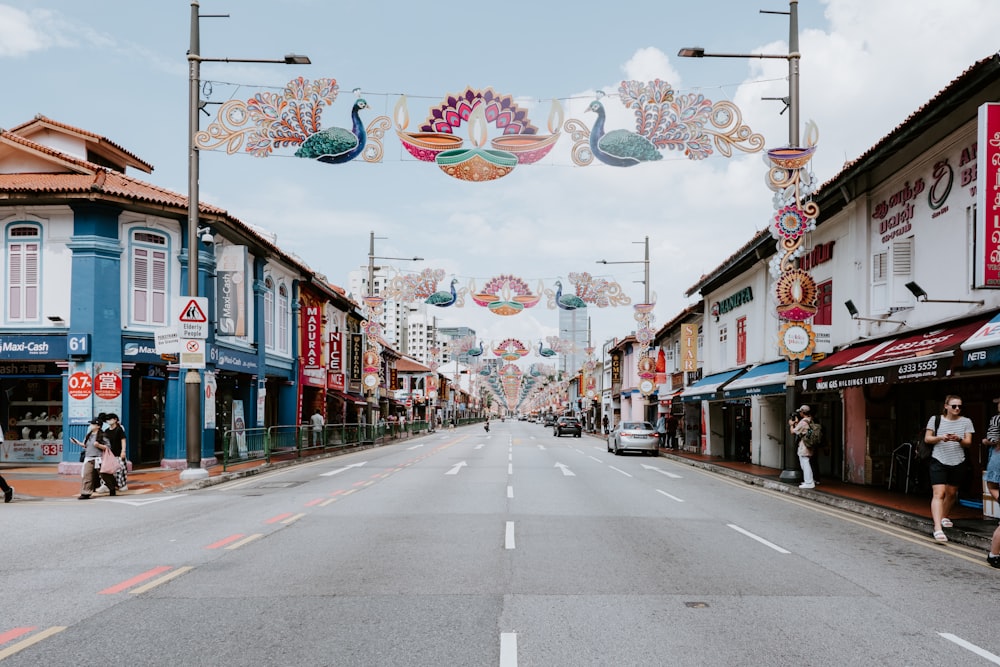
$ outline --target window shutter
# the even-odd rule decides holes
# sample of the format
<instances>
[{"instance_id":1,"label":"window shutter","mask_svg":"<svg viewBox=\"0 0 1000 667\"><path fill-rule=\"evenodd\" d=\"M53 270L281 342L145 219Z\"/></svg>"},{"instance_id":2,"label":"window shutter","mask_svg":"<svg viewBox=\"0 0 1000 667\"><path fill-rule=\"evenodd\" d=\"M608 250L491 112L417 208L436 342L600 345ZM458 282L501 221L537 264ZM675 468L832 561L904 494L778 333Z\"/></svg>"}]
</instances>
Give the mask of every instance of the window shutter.
<instances>
[{"instance_id":1,"label":"window shutter","mask_svg":"<svg viewBox=\"0 0 1000 667\"><path fill-rule=\"evenodd\" d=\"M22 260L23 244L10 244L8 254L8 318L12 320L21 320L23 311L22 308L22 297L23 293L22 276Z\"/></svg>"},{"instance_id":2,"label":"window shutter","mask_svg":"<svg viewBox=\"0 0 1000 667\"><path fill-rule=\"evenodd\" d=\"M152 288L151 321L155 324L165 324L167 316L166 310L167 292L166 278L167 268L167 253L162 251L153 251L152 256L151 276Z\"/></svg>"},{"instance_id":3,"label":"window shutter","mask_svg":"<svg viewBox=\"0 0 1000 667\"><path fill-rule=\"evenodd\" d=\"M132 317L135 322L144 323L148 322L149 286L148 250L141 248L135 248L133 258L133 284L132 288L133 298L133 310Z\"/></svg>"},{"instance_id":4,"label":"window shutter","mask_svg":"<svg viewBox=\"0 0 1000 667\"><path fill-rule=\"evenodd\" d=\"M871 266L872 273L871 280L871 310L872 314L879 314L888 312L889 305L888 284L888 253L885 251L873 254Z\"/></svg>"},{"instance_id":5,"label":"window shutter","mask_svg":"<svg viewBox=\"0 0 1000 667\"><path fill-rule=\"evenodd\" d=\"M892 266L891 285L892 307L906 308L915 306L915 297L906 289L905 284L913 279L912 261L913 237L892 242Z\"/></svg>"}]
</instances>

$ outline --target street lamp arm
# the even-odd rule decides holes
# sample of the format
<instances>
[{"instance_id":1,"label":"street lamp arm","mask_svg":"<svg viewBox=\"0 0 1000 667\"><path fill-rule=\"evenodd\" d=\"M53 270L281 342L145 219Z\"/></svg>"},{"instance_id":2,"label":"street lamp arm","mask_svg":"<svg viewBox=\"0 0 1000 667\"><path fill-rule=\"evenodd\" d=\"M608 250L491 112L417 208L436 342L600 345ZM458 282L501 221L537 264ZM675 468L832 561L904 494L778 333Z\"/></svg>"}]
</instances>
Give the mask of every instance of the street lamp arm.
<instances>
[{"instance_id":1,"label":"street lamp arm","mask_svg":"<svg viewBox=\"0 0 1000 667\"><path fill-rule=\"evenodd\" d=\"M395 260L404 261L422 261L425 259L421 257L394 257L376 256L372 256L371 259Z\"/></svg>"},{"instance_id":2,"label":"street lamp arm","mask_svg":"<svg viewBox=\"0 0 1000 667\"><path fill-rule=\"evenodd\" d=\"M197 54L188 53L187 57L188 61L207 62L240 63L260 63L285 64L306 65L311 64L311 59L307 56L295 54L289 54L280 59L256 59L234 58L213 58L203 57Z\"/></svg>"},{"instance_id":3,"label":"street lamp arm","mask_svg":"<svg viewBox=\"0 0 1000 667\"><path fill-rule=\"evenodd\" d=\"M645 264L648 260L621 261L615 261L599 260L595 263L606 264Z\"/></svg>"},{"instance_id":4,"label":"street lamp arm","mask_svg":"<svg viewBox=\"0 0 1000 667\"><path fill-rule=\"evenodd\" d=\"M703 48L697 47L682 48L678 52L678 56L682 57L701 58L705 57L726 58L738 58L747 59L751 58L764 59L782 59L787 60L800 57L800 53L776 54L746 54L724 53L707 53Z\"/></svg>"}]
</instances>

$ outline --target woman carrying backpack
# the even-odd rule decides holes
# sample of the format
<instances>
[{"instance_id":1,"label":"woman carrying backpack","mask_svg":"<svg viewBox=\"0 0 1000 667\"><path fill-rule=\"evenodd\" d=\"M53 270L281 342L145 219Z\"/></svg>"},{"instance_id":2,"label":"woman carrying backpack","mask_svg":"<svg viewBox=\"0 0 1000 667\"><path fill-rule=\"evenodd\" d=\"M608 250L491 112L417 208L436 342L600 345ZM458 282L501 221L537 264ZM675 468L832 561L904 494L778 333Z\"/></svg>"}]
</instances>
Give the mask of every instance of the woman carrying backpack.
<instances>
[{"instance_id":1,"label":"woman carrying backpack","mask_svg":"<svg viewBox=\"0 0 1000 667\"><path fill-rule=\"evenodd\" d=\"M806 436L812 424L811 412L809 405L802 405L790 421L791 432L798 437L798 444L797 453L803 473L803 482L798 486L805 489L812 489L816 486L810 459L813 455L813 449L806 443Z\"/></svg>"},{"instance_id":2,"label":"woman carrying backpack","mask_svg":"<svg viewBox=\"0 0 1000 667\"><path fill-rule=\"evenodd\" d=\"M949 541L942 528L951 528L953 523L947 516L957 500L958 489L964 477L965 449L971 445L974 427L970 419L961 416L962 399L955 395L947 395L944 404L944 414L930 418L926 426L924 442L934 447L930 459L929 476L932 489L931 512L934 524L932 537L939 542Z\"/></svg>"}]
</instances>

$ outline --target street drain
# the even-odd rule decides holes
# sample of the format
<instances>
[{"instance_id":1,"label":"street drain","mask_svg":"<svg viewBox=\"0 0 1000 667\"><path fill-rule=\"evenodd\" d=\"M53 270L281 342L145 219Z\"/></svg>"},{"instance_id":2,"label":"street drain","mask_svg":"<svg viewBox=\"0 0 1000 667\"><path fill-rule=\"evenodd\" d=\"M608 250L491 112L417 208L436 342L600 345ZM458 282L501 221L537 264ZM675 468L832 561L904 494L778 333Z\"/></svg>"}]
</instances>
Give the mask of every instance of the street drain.
<instances>
[{"instance_id":1,"label":"street drain","mask_svg":"<svg viewBox=\"0 0 1000 667\"><path fill-rule=\"evenodd\" d=\"M685 602L685 606L689 608L707 608L709 607L708 603L704 602L696 601L688 601L690 602Z\"/></svg>"}]
</instances>

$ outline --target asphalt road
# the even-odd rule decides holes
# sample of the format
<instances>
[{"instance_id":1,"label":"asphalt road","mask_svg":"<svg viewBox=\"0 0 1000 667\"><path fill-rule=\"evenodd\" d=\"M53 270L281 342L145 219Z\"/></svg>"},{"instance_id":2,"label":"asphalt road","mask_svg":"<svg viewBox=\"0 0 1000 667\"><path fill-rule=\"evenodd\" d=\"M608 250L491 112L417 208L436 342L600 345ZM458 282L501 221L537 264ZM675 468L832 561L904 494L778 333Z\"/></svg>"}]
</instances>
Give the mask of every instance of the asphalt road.
<instances>
[{"instance_id":1,"label":"asphalt road","mask_svg":"<svg viewBox=\"0 0 1000 667\"><path fill-rule=\"evenodd\" d=\"M656 457L611 455L596 438L555 437L540 425L509 421L493 422L490 434L472 426L301 465L193 492L18 504L2 513L0 659L4 665L410 665L457 666L708 665L1000 665L1000 634L994 628L1000 573L985 566L980 552L956 545L938 546L925 536Z\"/></svg>"}]
</instances>

